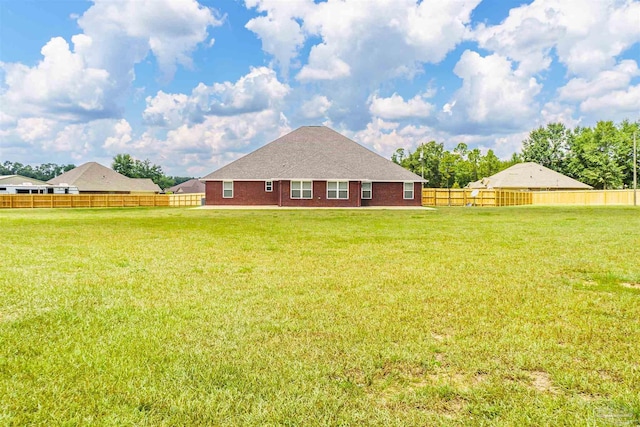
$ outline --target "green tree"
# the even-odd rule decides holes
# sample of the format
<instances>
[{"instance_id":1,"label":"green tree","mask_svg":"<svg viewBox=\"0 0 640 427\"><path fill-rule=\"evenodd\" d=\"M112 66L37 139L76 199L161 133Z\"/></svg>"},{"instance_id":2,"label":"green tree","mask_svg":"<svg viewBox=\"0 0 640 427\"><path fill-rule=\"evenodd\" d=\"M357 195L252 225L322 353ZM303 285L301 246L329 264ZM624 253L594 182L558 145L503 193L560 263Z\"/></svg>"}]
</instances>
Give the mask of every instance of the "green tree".
<instances>
[{"instance_id":1,"label":"green tree","mask_svg":"<svg viewBox=\"0 0 640 427\"><path fill-rule=\"evenodd\" d=\"M619 162L620 158L624 156L618 131L611 120L606 122L600 121L593 130L587 127L583 128L578 127L574 132L574 136L571 141L569 158L567 168L569 175L598 189L609 189L622 188L624 181L624 168Z\"/></svg>"},{"instance_id":2,"label":"green tree","mask_svg":"<svg viewBox=\"0 0 640 427\"><path fill-rule=\"evenodd\" d=\"M544 127L540 127L530 132L529 136L523 143L522 157L525 162L534 162L564 174L567 152L572 136L572 132L561 123L551 123Z\"/></svg>"},{"instance_id":3,"label":"green tree","mask_svg":"<svg viewBox=\"0 0 640 427\"><path fill-rule=\"evenodd\" d=\"M618 131L619 150L618 151L618 163L622 166L623 180L623 185L628 188L632 188L633 184L633 143L634 133L636 134L637 144L640 144L640 122L630 122L626 119L617 127Z\"/></svg>"},{"instance_id":4,"label":"green tree","mask_svg":"<svg viewBox=\"0 0 640 427\"><path fill-rule=\"evenodd\" d=\"M480 159L478 169L478 174L479 178L483 178L488 177L502 170L503 170L501 161L490 148L487 152L487 154Z\"/></svg>"},{"instance_id":5,"label":"green tree","mask_svg":"<svg viewBox=\"0 0 640 427\"><path fill-rule=\"evenodd\" d=\"M127 154L117 154L113 159L111 167L113 170L125 176L135 178L135 162L131 155Z\"/></svg>"},{"instance_id":6,"label":"green tree","mask_svg":"<svg viewBox=\"0 0 640 427\"><path fill-rule=\"evenodd\" d=\"M131 178L146 178L150 179L156 184L165 189L175 185L175 180L172 178L165 175L161 166L154 164L148 159L143 160L143 161L135 159L129 154L118 154L113 158L112 169L115 171Z\"/></svg>"},{"instance_id":7,"label":"green tree","mask_svg":"<svg viewBox=\"0 0 640 427\"><path fill-rule=\"evenodd\" d=\"M451 188L455 182L455 178L456 164L459 158L457 154L452 153L446 150L443 154L442 159L439 165L439 170L441 177L440 186L446 188Z\"/></svg>"}]
</instances>

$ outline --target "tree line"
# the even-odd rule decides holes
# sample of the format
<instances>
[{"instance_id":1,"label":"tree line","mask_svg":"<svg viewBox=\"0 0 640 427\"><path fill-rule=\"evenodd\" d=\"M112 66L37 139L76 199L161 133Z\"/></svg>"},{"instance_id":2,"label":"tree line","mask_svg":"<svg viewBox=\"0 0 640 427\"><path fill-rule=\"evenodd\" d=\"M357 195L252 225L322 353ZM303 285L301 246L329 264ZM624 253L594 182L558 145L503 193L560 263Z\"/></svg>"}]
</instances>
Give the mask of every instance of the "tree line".
<instances>
[{"instance_id":1,"label":"tree line","mask_svg":"<svg viewBox=\"0 0 640 427\"><path fill-rule=\"evenodd\" d=\"M392 156L392 161L428 180L428 186L438 188L455 188L464 187L469 183L492 175L520 162L534 162L599 189L612 189L631 188L633 184L633 138L635 132L640 138L640 122L630 122L626 120L616 125L611 121L600 121L593 128L577 126L573 130L560 123L551 123L531 131L522 144L522 152L513 154L508 161L499 160L492 150L483 155L478 148L469 150L467 144L461 143L451 152L444 150L443 144L432 141L421 144L413 153L400 148Z\"/></svg>"},{"instance_id":2,"label":"tree line","mask_svg":"<svg viewBox=\"0 0 640 427\"><path fill-rule=\"evenodd\" d=\"M418 146L415 152L408 151L401 148L396 150L390 159L395 163L423 177L428 181L427 186L434 188L460 188L465 186L469 183L492 175L521 161L519 156L514 154L510 160L504 161L499 159L490 148L484 156L478 148L469 150L467 144L460 142L452 152L444 150L444 144L433 141L429 141Z\"/></svg>"},{"instance_id":3,"label":"tree line","mask_svg":"<svg viewBox=\"0 0 640 427\"><path fill-rule=\"evenodd\" d=\"M43 181L48 181L63 173L75 168L76 166L72 164L64 164L60 165L53 163L46 163L34 166L24 164L17 162L6 161L0 165L0 175L19 175Z\"/></svg>"}]
</instances>

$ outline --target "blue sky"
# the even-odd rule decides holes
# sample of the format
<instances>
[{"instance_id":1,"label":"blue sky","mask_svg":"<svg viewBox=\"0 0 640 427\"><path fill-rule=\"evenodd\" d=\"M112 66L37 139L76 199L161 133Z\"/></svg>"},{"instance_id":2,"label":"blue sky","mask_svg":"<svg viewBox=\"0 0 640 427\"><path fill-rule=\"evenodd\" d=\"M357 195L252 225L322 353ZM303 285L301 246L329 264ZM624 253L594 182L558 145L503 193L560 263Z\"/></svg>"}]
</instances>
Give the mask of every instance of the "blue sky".
<instances>
[{"instance_id":1,"label":"blue sky","mask_svg":"<svg viewBox=\"0 0 640 427\"><path fill-rule=\"evenodd\" d=\"M529 131L550 122L590 126L601 120L638 120L640 113L640 2L627 0L443 1L437 0L329 0L324 2L272 0L167 0L23 1L1 0L0 5L0 161L75 163L97 161L109 166L114 154L125 153L162 165L167 174L202 176L300 126L325 124L388 158L398 148L413 149L420 143L435 140L452 149L459 141L506 158L519 150Z\"/></svg>"}]
</instances>

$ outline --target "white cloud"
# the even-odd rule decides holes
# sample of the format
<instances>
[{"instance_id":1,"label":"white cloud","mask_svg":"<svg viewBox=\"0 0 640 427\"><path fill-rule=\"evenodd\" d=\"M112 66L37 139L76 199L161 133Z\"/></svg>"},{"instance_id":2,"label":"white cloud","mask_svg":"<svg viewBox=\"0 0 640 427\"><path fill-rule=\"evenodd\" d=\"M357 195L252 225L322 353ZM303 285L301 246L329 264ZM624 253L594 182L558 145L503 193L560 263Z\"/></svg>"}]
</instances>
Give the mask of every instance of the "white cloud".
<instances>
[{"instance_id":1,"label":"white cloud","mask_svg":"<svg viewBox=\"0 0 640 427\"><path fill-rule=\"evenodd\" d=\"M537 82L535 78L518 75L512 68L511 62L502 56L495 54L483 57L476 52L466 50L454 68L454 73L463 80L462 87L456 92L446 108L451 114L449 116L441 115L442 119L455 127L462 133L477 133L485 134L518 130L529 125L538 113L537 103L535 97L540 91L542 86Z\"/></svg>"},{"instance_id":2,"label":"white cloud","mask_svg":"<svg viewBox=\"0 0 640 427\"><path fill-rule=\"evenodd\" d=\"M617 90L598 96L590 97L580 104L580 110L586 113L602 118L617 120L629 119L632 120L637 120L640 109L640 85L636 85L623 90Z\"/></svg>"},{"instance_id":3,"label":"white cloud","mask_svg":"<svg viewBox=\"0 0 640 427\"><path fill-rule=\"evenodd\" d=\"M108 97L111 91L112 84L109 74L106 70L88 67L82 55L72 51L64 39L57 37L50 40L41 50L43 58L36 66L30 67L17 63L0 63L0 67L5 71L4 82L7 88L0 96L0 104L13 116L20 117L37 116L60 117L67 120L95 117L96 113L113 112L116 108ZM74 36L73 41L76 46L88 43L83 36Z\"/></svg>"},{"instance_id":4,"label":"white cloud","mask_svg":"<svg viewBox=\"0 0 640 427\"><path fill-rule=\"evenodd\" d=\"M353 0L341 1L330 0L316 5L302 17L304 30L310 35L318 37L323 41L312 48L308 64L303 67L298 78L302 80L343 78L349 73L356 80L366 76L378 81L390 77L411 76L418 71L418 64L428 62L437 63L462 40L471 12L480 1L476 0L453 2L443 2L436 0L427 0L417 3L412 0L371 0L364 8L362 2ZM336 73L336 63L339 67Z\"/></svg>"},{"instance_id":5,"label":"white cloud","mask_svg":"<svg viewBox=\"0 0 640 427\"><path fill-rule=\"evenodd\" d=\"M300 7L297 2L267 1L254 0L246 3L250 7L259 4L266 17L274 26L283 28L287 25L292 25L293 33L289 34L259 30L253 23L248 27L257 33L262 41L264 51L274 56L281 65L294 59L306 42L311 44L308 57L299 58L302 66L294 78L309 88L313 84L320 94L332 100L332 106L328 113L332 122L344 127L361 128L369 121L369 114L365 109L372 91L378 90L382 84L390 79L410 79L423 72L423 63L439 63L463 39L469 23L471 12L481 0L464 0L453 2L443 2L439 0L371 0L365 4L358 0L330 0L313 4L306 2ZM298 27L291 24L292 19Z\"/></svg>"},{"instance_id":6,"label":"white cloud","mask_svg":"<svg viewBox=\"0 0 640 427\"><path fill-rule=\"evenodd\" d=\"M147 106L143 113L143 119L149 124L163 126L176 127L183 123L184 119L185 109L188 103L189 97L184 94L168 94L159 90L155 97L148 96L146 99Z\"/></svg>"},{"instance_id":7,"label":"white cloud","mask_svg":"<svg viewBox=\"0 0 640 427\"><path fill-rule=\"evenodd\" d=\"M132 140L132 129L129 123L124 119L122 119L115 123L114 128L114 134L106 139L103 147L108 150L116 149L118 152L123 151L127 151L129 147L128 145Z\"/></svg>"},{"instance_id":8,"label":"white cloud","mask_svg":"<svg viewBox=\"0 0 640 427\"><path fill-rule=\"evenodd\" d=\"M608 94L610 92L627 88L633 78L640 75L640 71L635 61L631 60L623 60L617 66L612 69L603 71L599 73L592 78L576 78L572 79L565 85L558 90L558 99L565 101L578 101L593 97L597 97Z\"/></svg>"},{"instance_id":9,"label":"white cloud","mask_svg":"<svg viewBox=\"0 0 640 427\"><path fill-rule=\"evenodd\" d=\"M640 13L640 3L628 0L568 1L564 0L537 0L529 4L510 10L509 16L501 23L493 26L479 25L471 35L484 48L492 50L502 55L519 62L519 72L528 75L548 68L551 63L551 52L553 48L560 61L565 64L571 75L590 76L615 65L615 57L636 43L640 41L640 27L638 17Z\"/></svg>"},{"instance_id":10,"label":"white cloud","mask_svg":"<svg viewBox=\"0 0 640 427\"><path fill-rule=\"evenodd\" d=\"M48 138L55 132L56 122L45 118L40 117L38 118L29 118L19 119L15 128L15 133L24 141L30 143Z\"/></svg>"},{"instance_id":11,"label":"white cloud","mask_svg":"<svg viewBox=\"0 0 640 427\"><path fill-rule=\"evenodd\" d=\"M209 103L207 113L221 115L235 114L260 111L274 106L275 103L280 103L290 91L290 87L279 81L274 70L264 67L251 68L250 73L242 77L235 83L227 82L214 84L209 91Z\"/></svg>"},{"instance_id":12,"label":"white cloud","mask_svg":"<svg viewBox=\"0 0 640 427\"><path fill-rule=\"evenodd\" d=\"M369 110L373 115L384 119L397 120L413 118L425 118L431 115L434 106L425 100L429 94L418 94L412 98L405 102L402 96L395 93L391 97L387 98L378 97L376 93L371 97Z\"/></svg>"},{"instance_id":13,"label":"white cloud","mask_svg":"<svg viewBox=\"0 0 640 427\"><path fill-rule=\"evenodd\" d=\"M169 94L159 91L155 97L146 97L147 106L143 113L143 117L148 124L169 127L177 127L182 124L202 122L206 116L214 115L221 116L229 116L262 111L269 109L280 109L284 99L290 91L290 87L279 81L274 71L265 67L252 68L247 75L241 77L235 82L214 83L211 87L201 83L194 88L190 96L183 94Z\"/></svg>"},{"instance_id":14,"label":"white cloud","mask_svg":"<svg viewBox=\"0 0 640 427\"><path fill-rule=\"evenodd\" d=\"M85 122L96 119L119 116L124 98L135 76L134 67L152 51L165 77L171 77L177 64L190 65L190 54L196 46L208 37L207 28L221 23L214 15L211 9L202 7L193 0L144 0L116 1L97 0L78 20L78 24L85 32L72 36L73 50L62 37L53 37L41 50L43 58L39 63L32 67L19 63L0 63L0 67L4 72L4 90L0 95L0 104L4 114L15 118L34 117L45 117L68 122Z\"/></svg>"},{"instance_id":15,"label":"white cloud","mask_svg":"<svg viewBox=\"0 0 640 427\"><path fill-rule=\"evenodd\" d=\"M313 119L325 117L328 111L332 104L326 96L317 95L305 102L304 102L301 108L301 113L304 118Z\"/></svg>"},{"instance_id":16,"label":"white cloud","mask_svg":"<svg viewBox=\"0 0 640 427\"><path fill-rule=\"evenodd\" d=\"M132 153L153 152L155 157L168 171L185 168L197 175L205 174L248 151L257 144L266 143L290 130L287 119L282 112L284 101L290 90L289 86L280 82L272 69L260 67L251 69L249 73L234 82L215 83L209 87L201 83L193 89L191 95L179 94L168 94L161 91L154 97L146 97L147 107L143 114L145 121L152 126L138 138L126 144ZM198 159L198 165L191 164Z\"/></svg>"},{"instance_id":17,"label":"white cloud","mask_svg":"<svg viewBox=\"0 0 640 427\"><path fill-rule=\"evenodd\" d=\"M172 77L178 63L187 67L191 65L190 53L201 43L208 38L207 27L222 25L222 19L216 17L214 10L202 6L194 0L135 0L127 1L95 0L93 6L86 11L78 21L85 34L93 40L93 46L83 52L90 64L107 69L114 67L118 68L118 77L133 73L132 65L143 60L150 50L156 58L160 67L166 78ZM121 63L121 67L116 66Z\"/></svg>"},{"instance_id":18,"label":"white cloud","mask_svg":"<svg viewBox=\"0 0 640 427\"><path fill-rule=\"evenodd\" d=\"M295 78L301 81L326 80L332 80L347 77L351 75L351 68L346 62L335 56L335 53L325 44L320 44L312 47L309 56L309 63L303 67Z\"/></svg>"},{"instance_id":19,"label":"white cloud","mask_svg":"<svg viewBox=\"0 0 640 427\"><path fill-rule=\"evenodd\" d=\"M257 34L262 41L263 50L273 56L281 69L286 77L292 60L296 57L305 40L305 35L300 25L294 18L305 15L306 11L313 6L313 1L309 0L286 2L275 0L245 0L246 8L255 8L260 12L265 12L266 16L259 16L247 22L246 28Z\"/></svg>"}]
</instances>

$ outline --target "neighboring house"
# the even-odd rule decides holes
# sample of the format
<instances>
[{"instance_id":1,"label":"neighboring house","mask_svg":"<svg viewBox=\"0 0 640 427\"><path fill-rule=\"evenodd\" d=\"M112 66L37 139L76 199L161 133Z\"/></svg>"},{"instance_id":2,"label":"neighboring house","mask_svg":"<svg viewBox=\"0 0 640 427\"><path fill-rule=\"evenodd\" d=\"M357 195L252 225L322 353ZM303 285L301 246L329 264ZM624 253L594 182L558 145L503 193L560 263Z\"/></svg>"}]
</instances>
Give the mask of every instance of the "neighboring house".
<instances>
[{"instance_id":1,"label":"neighboring house","mask_svg":"<svg viewBox=\"0 0 640 427\"><path fill-rule=\"evenodd\" d=\"M202 193L206 192L205 191L205 186L204 182L203 182L198 179L192 179L187 181L169 188L165 191L177 194Z\"/></svg>"},{"instance_id":2,"label":"neighboring house","mask_svg":"<svg viewBox=\"0 0 640 427\"><path fill-rule=\"evenodd\" d=\"M298 129L217 170L201 179L206 184L206 205L264 205L314 207L404 206L421 206L422 178L325 126L306 126Z\"/></svg>"},{"instance_id":3,"label":"neighboring house","mask_svg":"<svg viewBox=\"0 0 640 427\"><path fill-rule=\"evenodd\" d=\"M149 179L133 178L129 178L95 162L88 162L58 176L48 181L49 184L64 184L77 187L81 193L125 194L148 194L159 193L161 189Z\"/></svg>"},{"instance_id":4,"label":"neighboring house","mask_svg":"<svg viewBox=\"0 0 640 427\"><path fill-rule=\"evenodd\" d=\"M579 190L592 189L592 187L555 171L533 162L518 163L489 177L468 184L467 188L482 189L536 190Z\"/></svg>"}]
</instances>

